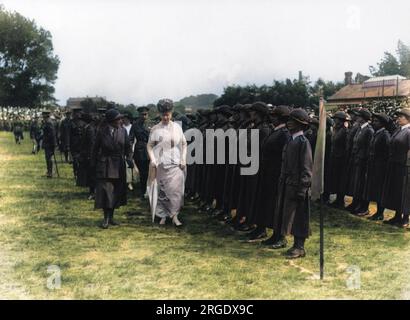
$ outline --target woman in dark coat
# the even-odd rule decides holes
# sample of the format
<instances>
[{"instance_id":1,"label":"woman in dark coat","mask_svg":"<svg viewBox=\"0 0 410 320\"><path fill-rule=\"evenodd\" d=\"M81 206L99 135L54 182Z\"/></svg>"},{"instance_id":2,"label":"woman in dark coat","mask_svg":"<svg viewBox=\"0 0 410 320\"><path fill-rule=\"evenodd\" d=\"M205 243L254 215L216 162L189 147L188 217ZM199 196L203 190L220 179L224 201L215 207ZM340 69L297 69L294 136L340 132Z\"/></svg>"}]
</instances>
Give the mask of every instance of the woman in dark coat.
<instances>
[{"instance_id":1,"label":"woman in dark coat","mask_svg":"<svg viewBox=\"0 0 410 320\"><path fill-rule=\"evenodd\" d=\"M282 156L283 148L290 138L289 130L285 127L291 110L286 106L279 106L271 112L271 117L274 128L270 134L266 139L262 146L262 154L260 166L260 180L258 189L255 213L251 222L257 225L257 230L254 235L249 241L257 240L266 237L266 228L273 228L273 218L276 200L278 182L281 170ZM275 240L274 235L271 238L261 242L265 245L272 245Z\"/></svg>"},{"instance_id":2,"label":"woman in dark coat","mask_svg":"<svg viewBox=\"0 0 410 320\"><path fill-rule=\"evenodd\" d=\"M248 231L253 229L252 222L256 203L256 199L258 187L258 184L260 176L260 166L259 169L255 174L240 176L242 177L240 189L238 206L237 211L237 217L239 224L238 229L242 231ZM258 130L259 132L259 159L261 159L261 146L270 132L268 121L269 110L265 103L261 102L254 102L250 108L250 116L253 121L253 127L247 130L247 149L248 155L255 156L251 154L251 142L252 144L251 135L251 129ZM253 233L248 236L251 238L255 235Z\"/></svg>"},{"instance_id":3,"label":"woman in dark coat","mask_svg":"<svg viewBox=\"0 0 410 320\"><path fill-rule=\"evenodd\" d=\"M346 126L347 114L342 111L338 111L333 115L334 123L335 121L334 128L331 138L332 142L331 144L330 161L330 168L328 178L328 190L330 194L336 194L336 200L331 205L338 208L344 208L344 188L343 184L347 157L346 153L347 135L348 131Z\"/></svg>"},{"instance_id":4,"label":"woman in dark coat","mask_svg":"<svg viewBox=\"0 0 410 320\"><path fill-rule=\"evenodd\" d=\"M351 190L353 197L351 213L361 216L368 214L369 201L364 198L364 191L366 175L366 169L369 152L369 147L374 131L369 122L371 119L371 113L366 109L361 109L359 112L358 119L359 127L353 140L352 156L353 160L352 175L349 188Z\"/></svg>"},{"instance_id":5,"label":"woman in dark coat","mask_svg":"<svg viewBox=\"0 0 410 320\"><path fill-rule=\"evenodd\" d=\"M370 218L372 220L383 220L384 210L381 204L381 199L384 181L386 175L389 145L390 139L390 133L385 129L389 122L389 118L385 113L373 114L372 127L374 128L375 132L370 143L369 157L367 167L365 191L365 198L369 201L373 201L377 203L377 213Z\"/></svg>"},{"instance_id":6,"label":"woman in dark coat","mask_svg":"<svg viewBox=\"0 0 410 320\"><path fill-rule=\"evenodd\" d=\"M114 209L127 204L126 172L125 163L126 161L129 168L133 168L132 155L132 147L127 133L125 128L121 127L121 121L122 115L115 109L109 109L106 113L106 124L99 129L93 148L91 159L92 166L96 168L96 176L97 182L96 186L95 205L95 209L103 209L104 217L102 228L106 229L110 225L118 225L113 221Z\"/></svg>"},{"instance_id":7,"label":"woman in dark coat","mask_svg":"<svg viewBox=\"0 0 410 320\"><path fill-rule=\"evenodd\" d=\"M287 126L292 136L291 140L286 144L283 150L281 173L279 180L277 204L274 216L274 232L277 236L277 240L272 246L273 249L285 248L287 244L286 236L290 234L294 236L294 245L286 252L287 258L297 258L305 256L304 243L310 232L309 224L310 206L310 198L309 194L312 177L312 168L313 164L311 147L309 142L303 134L303 131L309 123L309 115L302 109L295 109L291 112Z\"/></svg>"},{"instance_id":8,"label":"woman in dark coat","mask_svg":"<svg viewBox=\"0 0 410 320\"><path fill-rule=\"evenodd\" d=\"M382 206L395 211L395 216L391 219L384 222L390 224L395 224L403 227L407 227L409 223L410 203L410 156L409 152L410 148L410 109L401 109L398 113L397 122L400 128L392 135L389 147L389 155L386 176L382 194Z\"/></svg>"}]
</instances>

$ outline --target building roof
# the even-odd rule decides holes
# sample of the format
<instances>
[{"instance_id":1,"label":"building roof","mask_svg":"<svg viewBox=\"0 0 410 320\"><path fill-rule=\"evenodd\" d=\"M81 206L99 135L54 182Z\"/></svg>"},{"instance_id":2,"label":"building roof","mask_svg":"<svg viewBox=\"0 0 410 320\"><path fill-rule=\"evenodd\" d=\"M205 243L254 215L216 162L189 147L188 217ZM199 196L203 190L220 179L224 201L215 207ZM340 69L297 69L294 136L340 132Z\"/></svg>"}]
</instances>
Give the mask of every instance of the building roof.
<instances>
[{"instance_id":1,"label":"building roof","mask_svg":"<svg viewBox=\"0 0 410 320\"><path fill-rule=\"evenodd\" d=\"M375 82L384 81L397 80L397 79L401 80L405 80L406 78L402 76L398 75L389 75L391 76L387 76L375 77L371 78L365 81L364 82L364 83Z\"/></svg>"},{"instance_id":2,"label":"building roof","mask_svg":"<svg viewBox=\"0 0 410 320\"><path fill-rule=\"evenodd\" d=\"M350 102L351 100L360 101L368 99L386 98L390 98L398 96L401 97L410 97L410 79L406 79L398 81L398 94L396 91L397 85L382 86L372 86L366 87L362 84L353 84L347 85L342 88L333 95L327 99L330 102L334 102L343 101ZM375 82L379 82L379 80Z\"/></svg>"}]
</instances>

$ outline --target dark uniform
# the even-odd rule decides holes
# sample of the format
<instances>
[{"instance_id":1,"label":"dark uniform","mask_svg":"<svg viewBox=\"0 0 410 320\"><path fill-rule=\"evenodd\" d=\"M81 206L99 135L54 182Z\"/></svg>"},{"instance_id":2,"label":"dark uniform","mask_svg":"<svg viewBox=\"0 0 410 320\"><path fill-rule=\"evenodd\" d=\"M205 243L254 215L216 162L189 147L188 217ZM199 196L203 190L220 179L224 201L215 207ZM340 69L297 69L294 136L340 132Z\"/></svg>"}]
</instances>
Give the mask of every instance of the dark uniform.
<instances>
[{"instance_id":1,"label":"dark uniform","mask_svg":"<svg viewBox=\"0 0 410 320\"><path fill-rule=\"evenodd\" d=\"M331 146L329 166L330 167L327 186L329 194L336 194L336 200L331 204L336 207L344 208L344 184L343 186L346 164L348 157L346 153L347 139L348 131L344 124L347 120L347 114L342 111L337 111L333 117L336 123L331 138Z\"/></svg>"},{"instance_id":2,"label":"dark uniform","mask_svg":"<svg viewBox=\"0 0 410 320\"><path fill-rule=\"evenodd\" d=\"M65 161L70 163L70 157L69 159L70 153L69 154L70 146L70 123L71 121L70 116L71 112L67 112L65 118L61 121L60 126L60 135L61 151L63 152Z\"/></svg>"},{"instance_id":3,"label":"dark uniform","mask_svg":"<svg viewBox=\"0 0 410 320\"><path fill-rule=\"evenodd\" d=\"M80 167L81 148L82 136L84 133L84 129L86 124L81 118L81 114L80 112L81 108L73 108L74 113L73 118L70 122L69 133L69 149L71 153L73 164L73 171L76 181L76 186L85 186L83 177L86 173L84 172L84 168Z\"/></svg>"},{"instance_id":4,"label":"dark uniform","mask_svg":"<svg viewBox=\"0 0 410 320\"><path fill-rule=\"evenodd\" d=\"M130 165L132 157L132 147L127 133L125 129L121 127L117 128L112 127L109 123L118 119L120 115L118 111L114 109L109 109L106 114L107 125L101 127L97 133L91 157L92 166L96 168L96 180L97 178L95 201L95 209L104 209L104 220L103 227L107 228L109 223L115 224L113 220L114 209L127 204L126 174L125 161Z\"/></svg>"},{"instance_id":5,"label":"dark uniform","mask_svg":"<svg viewBox=\"0 0 410 320\"><path fill-rule=\"evenodd\" d=\"M94 198L96 180L95 182L95 167L92 167L91 162L91 156L93 147L95 142L97 131L97 124L94 118L89 114L88 114L82 118L86 119L87 124L84 129L84 133L82 137L81 158L80 162L82 167L85 169L85 183L87 187L88 185L89 191L89 198L90 200Z\"/></svg>"},{"instance_id":6,"label":"dark uniform","mask_svg":"<svg viewBox=\"0 0 410 320\"><path fill-rule=\"evenodd\" d=\"M283 150L281 173L279 180L278 193L278 199L274 217L274 232L280 235L280 239L277 243L273 245L273 248L281 248L286 245L285 236L290 234L294 236L294 246L287 252L288 258L296 258L305 256L304 244L305 240L310 234L309 222L310 210L310 200L309 191L311 186L313 161L312 160L312 150L309 142L303 134L303 130L298 133L293 133L291 139L285 146ZM301 109L294 109L290 114L290 119L288 123L288 127L297 123L300 128L309 124L309 118L306 112Z\"/></svg>"},{"instance_id":7,"label":"dark uniform","mask_svg":"<svg viewBox=\"0 0 410 320\"><path fill-rule=\"evenodd\" d=\"M368 214L369 201L364 196L364 191L366 179L366 170L369 153L370 142L374 133L373 129L368 122L371 118L371 113L366 109L361 109L359 112L359 117L365 121L359 127L353 140L352 156L353 160L353 169L351 173L352 177L350 181L349 189L352 191L353 198L352 207L352 213L360 215Z\"/></svg>"},{"instance_id":8,"label":"dark uniform","mask_svg":"<svg viewBox=\"0 0 410 320\"><path fill-rule=\"evenodd\" d=\"M24 139L23 134L23 125L21 121L19 120L15 120L13 123L13 132L15 139L16 144L21 144L21 140L23 140Z\"/></svg>"},{"instance_id":9,"label":"dark uniform","mask_svg":"<svg viewBox=\"0 0 410 320\"><path fill-rule=\"evenodd\" d=\"M52 179L52 171L53 167L52 160L57 144L56 138L55 127L53 123L49 117L50 112L44 111L43 113L44 119L42 131L43 133L43 139L42 146L45 151L45 156L47 168L47 177Z\"/></svg>"},{"instance_id":10,"label":"dark uniform","mask_svg":"<svg viewBox=\"0 0 410 320\"><path fill-rule=\"evenodd\" d=\"M237 212L239 221L242 225L237 227L241 230L249 230L254 219L255 210L258 192L254 190L258 190L258 186L260 175L260 169L258 172L252 175L241 175L241 182ZM251 126L247 130L247 152L249 156L251 153L251 135L252 129L259 131L259 159L261 159L261 154L262 146L265 140L269 135L270 131L270 127L267 121L267 117L269 113L268 107L263 102L255 102L249 109L250 112L256 112L257 118L252 120ZM252 238L261 230L255 230L255 233L250 234L249 237Z\"/></svg>"},{"instance_id":11,"label":"dark uniform","mask_svg":"<svg viewBox=\"0 0 410 320\"><path fill-rule=\"evenodd\" d=\"M388 209L394 210L396 212L395 217L387 222L388 223L394 224L398 223L403 225L408 223L408 218L410 211L410 158L409 154L410 146L410 126L409 125L398 128L391 138L389 148L389 154L385 181L382 194L382 206ZM402 109L398 113L407 117L406 118L410 119L410 109Z\"/></svg>"},{"instance_id":12,"label":"dark uniform","mask_svg":"<svg viewBox=\"0 0 410 320\"><path fill-rule=\"evenodd\" d=\"M42 135L41 125L40 124L37 118L36 118L31 122L30 127L30 138L31 138L33 142L33 146L32 153L34 154L39 152L40 150Z\"/></svg>"},{"instance_id":13,"label":"dark uniform","mask_svg":"<svg viewBox=\"0 0 410 320\"><path fill-rule=\"evenodd\" d=\"M373 201L377 203L377 213L373 219L383 220L383 213L384 209L381 205L383 187L387 169L387 164L389 152L390 134L384 127L375 132L370 142L369 155L367 166L366 179L366 183L364 193L365 198L369 201ZM381 118L386 126L388 123L388 117L383 114L375 114L374 116Z\"/></svg>"},{"instance_id":14,"label":"dark uniform","mask_svg":"<svg viewBox=\"0 0 410 320\"><path fill-rule=\"evenodd\" d=\"M149 167L149 159L147 151L147 144L149 136L150 129L147 125L147 121L140 116L132 126L130 130L130 138L131 144L135 144L133 157L139 172L141 193L140 195L143 199L146 191ZM140 112L148 111L148 108L144 107L141 107L137 109Z\"/></svg>"},{"instance_id":15,"label":"dark uniform","mask_svg":"<svg viewBox=\"0 0 410 320\"><path fill-rule=\"evenodd\" d=\"M282 157L283 148L290 141L290 134L284 123L273 130L268 137L267 137L262 146L262 156L260 166L260 180L258 192L257 204L253 221L257 226L265 231L265 228L273 228L274 213L277 197L278 187L278 183L281 171ZM279 115L283 118L289 116L289 109L282 106L277 108L283 109L283 112ZM279 112L280 110L275 111Z\"/></svg>"}]
</instances>

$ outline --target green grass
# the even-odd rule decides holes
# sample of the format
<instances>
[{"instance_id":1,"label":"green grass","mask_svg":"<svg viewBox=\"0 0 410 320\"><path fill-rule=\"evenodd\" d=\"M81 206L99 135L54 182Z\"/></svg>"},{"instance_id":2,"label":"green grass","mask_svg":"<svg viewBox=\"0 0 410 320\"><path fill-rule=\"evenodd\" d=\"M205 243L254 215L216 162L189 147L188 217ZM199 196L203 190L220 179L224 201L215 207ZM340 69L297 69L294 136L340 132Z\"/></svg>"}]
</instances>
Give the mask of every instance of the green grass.
<instances>
[{"instance_id":1,"label":"green grass","mask_svg":"<svg viewBox=\"0 0 410 320\"><path fill-rule=\"evenodd\" d=\"M15 145L11 133L0 132L0 298L39 299L347 299L394 299L409 298L410 235L408 231L350 216L342 211L325 209L326 268L324 281L317 280L319 256L318 211L315 207L312 214L312 237L307 240L307 258L289 262L282 256L282 252L262 248L258 245L241 243L240 236L231 233L223 226L198 213L193 206L187 205L180 216L186 225L181 231L169 226L162 228L151 224L147 205L138 201L135 194L129 194L129 205L118 210L117 219L122 225L106 230L99 229L102 212L93 210L93 202L86 200L86 190L75 186L70 165L59 163L61 178L46 180L44 154L32 155L30 141L24 140L22 145ZM48 269L51 264L61 268L61 288L53 290L47 288ZM350 276L347 269L352 266L360 267L360 288L350 290L346 283ZM127 215L137 211L139 215Z\"/></svg>"}]
</instances>

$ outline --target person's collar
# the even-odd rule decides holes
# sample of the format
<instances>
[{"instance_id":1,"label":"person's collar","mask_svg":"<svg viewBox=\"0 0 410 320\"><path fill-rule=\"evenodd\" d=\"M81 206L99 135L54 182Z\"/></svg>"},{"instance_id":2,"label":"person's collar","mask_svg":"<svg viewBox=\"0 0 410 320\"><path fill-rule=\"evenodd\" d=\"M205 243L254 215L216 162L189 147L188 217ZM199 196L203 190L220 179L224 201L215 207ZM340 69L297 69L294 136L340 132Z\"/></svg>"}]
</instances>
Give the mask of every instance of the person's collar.
<instances>
[{"instance_id":1,"label":"person's collar","mask_svg":"<svg viewBox=\"0 0 410 320\"><path fill-rule=\"evenodd\" d=\"M361 129L363 129L369 125L368 121L367 123L366 121L365 123L361 125Z\"/></svg>"},{"instance_id":2,"label":"person's collar","mask_svg":"<svg viewBox=\"0 0 410 320\"><path fill-rule=\"evenodd\" d=\"M403 126L401 126L401 130L405 129L410 127L410 123L408 124L407 124Z\"/></svg>"},{"instance_id":3,"label":"person's collar","mask_svg":"<svg viewBox=\"0 0 410 320\"><path fill-rule=\"evenodd\" d=\"M379 129L375 132L378 133L382 131L386 129L383 127Z\"/></svg>"},{"instance_id":4,"label":"person's collar","mask_svg":"<svg viewBox=\"0 0 410 320\"><path fill-rule=\"evenodd\" d=\"M284 123L280 124L278 126L274 127L274 131L276 131L286 126L286 124Z\"/></svg>"},{"instance_id":5,"label":"person's collar","mask_svg":"<svg viewBox=\"0 0 410 320\"><path fill-rule=\"evenodd\" d=\"M293 134L292 135L292 139L294 140L299 136L303 135L303 130L301 130Z\"/></svg>"}]
</instances>

